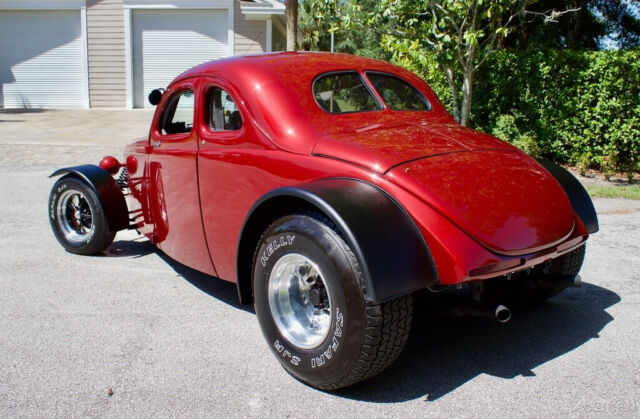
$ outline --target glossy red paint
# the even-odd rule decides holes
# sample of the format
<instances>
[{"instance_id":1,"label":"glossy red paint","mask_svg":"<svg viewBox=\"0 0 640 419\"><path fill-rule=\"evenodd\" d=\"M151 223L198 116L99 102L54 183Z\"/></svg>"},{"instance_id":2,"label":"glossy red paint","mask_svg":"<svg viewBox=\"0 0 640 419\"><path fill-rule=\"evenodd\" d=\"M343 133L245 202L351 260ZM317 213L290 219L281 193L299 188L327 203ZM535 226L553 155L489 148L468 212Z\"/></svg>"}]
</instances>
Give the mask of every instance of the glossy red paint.
<instances>
[{"instance_id":1,"label":"glossy red paint","mask_svg":"<svg viewBox=\"0 0 640 419\"><path fill-rule=\"evenodd\" d=\"M120 169L122 166L116 158L112 156L106 156L101 159L101 160L98 166L105 170L109 173L113 175L117 173Z\"/></svg>"},{"instance_id":2,"label":"glossy red paint","mask_svg":"<svg viewBox=\"0 0 640 419\"><path fill-rule=\"evenodd\" d=\"M421 159L401 165L390 172L395 182L419 196L425 202L489 249L499 254L516 255L530 253L561 242L573 231L574 221L572 207L562 187L536 162L524 154L510 150L485 150L472 152L461 152Z\"/></svg>"},{"instance_id":3,"label":"glossy red paint","mask_svg":"<svg viewBox=\"0 0 640 419\"><path fill-rule=\"evenodd\" d=\"M187 265L230 281L236 281L236 253L243 223L252 206L265 194L281 186L293 186L328 177L353 177L376 185L393 197L413 219L431 251L442 285L486 278L539 264L577 247L589 236L583 224L576 216L561 186L536 162L508 144L487 135L457 125L424 81L406 70L384 62L338 54L314 53L280 53L220 60L195 67L177 78L169 87L157 109L148 139L136 142L126 149L127 161L134 157L139 163L130 173L131 206L138 228L171 257ZM323 73L348 70L359 72L367 83L366 70L394 74L416 87L432 104L431 111L394 111L390 109L346 114L331 114L319 108L312 94L313 81ZM209 125L205 96L211 87L221 87L234 99L243 121L242 128L236 131L213 131ZM160 128L163 115L174 95L188 88L195 93L194 127L189 133L163 134Z\"/></svg>"}]
</instances>

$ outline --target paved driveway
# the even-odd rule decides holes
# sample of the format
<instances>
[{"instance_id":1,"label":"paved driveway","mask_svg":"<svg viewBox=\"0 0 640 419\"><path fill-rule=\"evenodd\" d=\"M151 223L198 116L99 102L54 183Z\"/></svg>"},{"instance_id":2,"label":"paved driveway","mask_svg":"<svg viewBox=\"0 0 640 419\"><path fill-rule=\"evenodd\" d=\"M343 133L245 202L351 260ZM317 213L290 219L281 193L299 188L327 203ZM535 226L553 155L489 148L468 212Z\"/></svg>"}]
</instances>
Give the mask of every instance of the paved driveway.
<instances>
[{"instance_id":1,"label":"paved driveway","mask_svg":"<svg viewBox=\"0 0 640 419\"><path fill-rule=\"evenodd\" d=\"M596 199L602 230L591 238L582 274L584 287L569 290L537 310L516 314L506 326L483 318L439 318L418 316L405 352L393 367L375 379L336 393L323 393L298 383L281 369L264 342L251 307L238 306L235 286L206 276L172 261L132 232L121 233L104 256L84 257L65 253L50 233L45 211L51 180L46 176L61 165L97 162L104 153L120 154L123 143L146 132L150 115L149 111L52 111L25 114L0 112L0 368L0 417L274 416L439 417L529 416L544 417L638 417L640 413L640 202Z\"/></svg>"}]
</instances>

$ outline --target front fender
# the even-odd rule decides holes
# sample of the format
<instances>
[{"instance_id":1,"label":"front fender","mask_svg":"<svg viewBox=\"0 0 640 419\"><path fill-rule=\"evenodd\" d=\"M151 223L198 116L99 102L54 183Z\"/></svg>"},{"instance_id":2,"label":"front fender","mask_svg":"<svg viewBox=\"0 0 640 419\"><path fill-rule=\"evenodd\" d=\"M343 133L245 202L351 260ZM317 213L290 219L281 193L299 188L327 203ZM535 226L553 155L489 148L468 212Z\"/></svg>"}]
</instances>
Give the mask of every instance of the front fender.
<instances>
[{"instance_id":1,"label":"front fender","mask_svg":"<svg viewBox=\"0 0 640 419\"><path fill-rule=\"evenodd\" d=\"M381 303L437 283L438 277L434 261L421 233L407 212L388 194L378 187L360 180L337 178L331 178L292 187L286 187L274 190L264 196L256 203L247 217L247 220L267 202L283 197L293 197L305 201L326 215L336 226L343 238L351 248L359 262L364 279L364 294L367 301L375 303Z\"/></svg>"},{"instance_id":2,"label":"front fender","mask_svg":"<svg viewBox=\"0 0 640 419\"><path fill-rule=\"evenodd\" d=\"M85 182L97 195L109 221L110 231L115 232L129 227L129 219L128 210L124 196L113 177L105 170L95 165L82 165L80 166L68 167L59 169L52 173L49 177L64 175L65 176L73 176Z\"/></svg>"},{"instance_id":3,"label":"front fender","mask_svg":"<svg viewBox=\"0 0 640 419\"><path fill-rule=\"evenodd\" d=\"M599 231L599 224L596 212L592 201L588 193L579 181L568 171L562 167L550 161L541 159L536 160L558 181L565 191L575 212L578 215L590 234Z\"/></svg>"}]
</instances>

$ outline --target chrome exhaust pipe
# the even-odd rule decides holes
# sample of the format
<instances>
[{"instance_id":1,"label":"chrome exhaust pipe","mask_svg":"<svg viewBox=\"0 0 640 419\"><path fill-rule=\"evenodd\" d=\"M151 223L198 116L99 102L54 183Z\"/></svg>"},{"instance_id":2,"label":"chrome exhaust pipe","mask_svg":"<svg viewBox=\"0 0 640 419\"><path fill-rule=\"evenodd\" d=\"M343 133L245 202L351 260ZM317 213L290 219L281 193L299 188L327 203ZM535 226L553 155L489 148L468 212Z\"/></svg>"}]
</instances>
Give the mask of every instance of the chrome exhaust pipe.
<instances>
[{"instance_id":1,"label":"chrome exhaust pipe","mask_svg":"<svg viewBox=\"0 0 640 419\"><path fill-rule=\"evenodd\" d=\"M495 310L494 312L494 316L497 321L501 323L505 323L509 321L511 318L511 311L506 306L502 305L498 305Z\"/></svg>"},{"instance_id":2,"label":"chrome exhaust pipe","mask_svg":"<svg viewBox=\"0 0 640 419\"><path fill-rule=\"evenodd\" d=\"M446 314L455 317L460 317L469 316L495 318L499 323L507 323L511 318L511 310L505 306L501 304L492 309L491 307L481 305L459 306L450 307Z\"/></svg>"}]
</instances>

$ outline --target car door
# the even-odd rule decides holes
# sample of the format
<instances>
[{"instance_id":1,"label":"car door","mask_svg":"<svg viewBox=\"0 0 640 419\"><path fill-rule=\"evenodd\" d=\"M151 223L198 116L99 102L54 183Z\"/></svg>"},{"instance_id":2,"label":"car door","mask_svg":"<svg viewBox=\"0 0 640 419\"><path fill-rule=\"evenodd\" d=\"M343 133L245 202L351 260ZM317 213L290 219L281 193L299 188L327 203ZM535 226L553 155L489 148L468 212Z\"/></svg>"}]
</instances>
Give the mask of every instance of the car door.
<instances>
[{"instance_id":1,"label":"car door","mask_svg":"<svg viewBox=\"0 0 640 419\"><path fill-rule=\"evenodd\" d=\"M203 78L200 88L200 106L202 110L199 123L199 136L200 140L198 158L199 181L203 223L213 262L220 277L231 281L235 280L235 254L238 235L247 212L259 195L256 189L260 190L259 183L268 177L256 172L254 160L264 158L264 145L255 141L255 136L238 92L222 80L212 77Z\"/></svg>"},{"instance_id":2,"label":"car door","mask_svg":"<svg viewBox=\"0 0 640 419\"><path fill-rule=\"evenodd\" d=\"M150 134L150 149L148 161L149 206L153 225L153 239L163 252L179 262L206 273L216 275L208 250L201 219L196 160L198 148L197 117L198 108L196 79L187 79L173 85L164 95L162 112L154 119Z\"/></svg>"}]
</instances>

